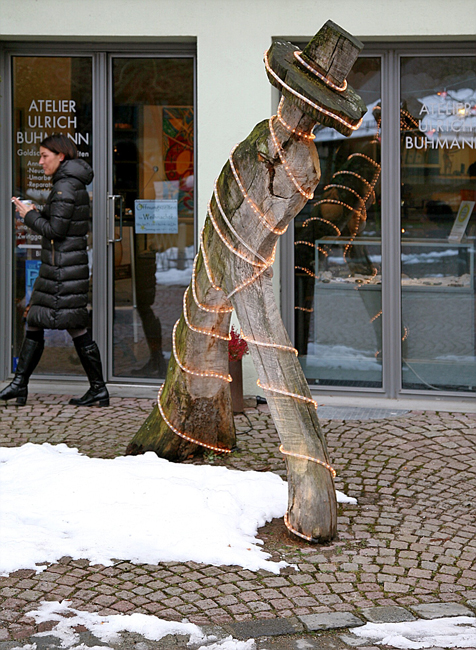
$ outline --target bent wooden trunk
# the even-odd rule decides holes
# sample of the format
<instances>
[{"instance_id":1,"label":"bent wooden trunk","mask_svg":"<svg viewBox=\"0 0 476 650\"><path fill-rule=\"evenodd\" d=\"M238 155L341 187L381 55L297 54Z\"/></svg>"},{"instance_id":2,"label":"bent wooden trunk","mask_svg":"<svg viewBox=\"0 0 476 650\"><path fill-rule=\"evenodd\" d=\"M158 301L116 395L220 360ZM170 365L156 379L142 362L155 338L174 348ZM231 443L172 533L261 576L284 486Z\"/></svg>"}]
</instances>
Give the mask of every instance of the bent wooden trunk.
<instances>
[{"instance_id":1,"label":"bent wooden trunk","mask_svg":"<svg viewBox=\"0 0 476 650\"><path fill-rule=\"evenodd\" d=\"M231 307L235 309L270 407L286 458L289 489L288 527L295 533L313 541L328 541L336 535L336 498L325 442L306 380L282 322L274 297L271 266L278 238L304 206L320 177L318 156L313 141L296 138L277 120L259 123L248 138L234 150L218 179L201 238L201 247L196 259L192 281L184 296L184 311L175 332L175 348L160 401L162 413L156 407L129 445L128 454L151 450L170 460L182 460L207 448L230 449L234 443L234 429L229 387L226 379L228 362L227 343ZM282 107L282 117L291 128L309 132L314 124L296 106L285 100ZM291 175L283 163L283 157L292 169ZM215 376L204 376L207 371Z\"/></svg>"}]
</instances>

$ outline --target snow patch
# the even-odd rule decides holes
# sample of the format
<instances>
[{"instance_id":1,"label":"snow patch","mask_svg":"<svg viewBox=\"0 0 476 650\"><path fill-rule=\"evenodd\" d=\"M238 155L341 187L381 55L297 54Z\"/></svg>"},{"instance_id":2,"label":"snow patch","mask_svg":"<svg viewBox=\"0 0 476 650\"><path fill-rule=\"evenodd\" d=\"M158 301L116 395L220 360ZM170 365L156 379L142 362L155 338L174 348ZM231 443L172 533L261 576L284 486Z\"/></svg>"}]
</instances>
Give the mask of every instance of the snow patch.
<instances>
[{"instance_id":1,"label":"snow patch","mask_svg":"<svg viewBox=\"0 0 476 650\"><path fill-rule=\"evenodd\" d=\"M434 647L455 649L460 648L476 648L476 617L461 616L459 617L445 618L429 620L418 620L410 622L377 624L369 623L361 627L352 629L352 633L357 636L381 645L391 646L400 650L421 650Z\"/></svg>"},{"instance_id":2,"label":"snow patch","mask_svg":"<svg viewBox=\"0 0 476 650\"><path fill-rule=\"evenodd\" d=\"M150 452L143 455L108 459L90 458L63 444L56 445L28 443L18 448L0 448L0 493L9 497L0 499L0 574L7 575L15 570L29 568L41 571L64 556L90 560L92 564L112 565L114 558L141 564L194 561L214 565L238 565L253 571L264 568L277 574L287 563L270 561L270 555L261 548L262 541L256 538L258 528L274 518L283 517L287 508L288 484L272 472L236 471L222 467L171 463ZM338 501L356 502L338 493Z\"/></svg>"}]
</instances>

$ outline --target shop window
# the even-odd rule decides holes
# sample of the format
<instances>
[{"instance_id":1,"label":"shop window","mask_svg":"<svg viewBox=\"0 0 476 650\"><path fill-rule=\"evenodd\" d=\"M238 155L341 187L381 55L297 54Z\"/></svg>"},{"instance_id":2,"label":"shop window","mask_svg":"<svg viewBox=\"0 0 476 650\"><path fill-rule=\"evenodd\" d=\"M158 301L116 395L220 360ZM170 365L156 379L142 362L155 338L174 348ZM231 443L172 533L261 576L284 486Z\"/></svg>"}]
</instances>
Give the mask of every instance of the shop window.
<instances>
[{"instance_id":1,"label":"shop window","mask_svg":"<svg viewBox=\"0 0 476 650\"><path fill-rule=\"evenodd\" d=\"M362 126L349 139L329 128L317 127L315 141L320 159L322 176L314 197L296 219L294 229L295 289L295 341L301 363L310 384L327 385L382 387L381 215L380 182L381 63L379 57L360 57L349 76L348 82L361 95L368 107Z\"/></svg>"},{"instance_id":2,"label":"shop window","mask_svg":"<svg viewBox=\"0 0 476 650\"><path fill-rule=\"evenodd\" d=\"M344 138L331 129L316 127L315 138L323 175L314 196L294 223L294 336L301 363L310 385L380 389L395 396L401 390L472 392L476 390L475 262L476 209L476 57L463 53L442 55L440 50L409 55L409 46L398 49L374 48L375 54L360 57L348 79L369 107L361 128L349 138ZM387 179L382 193L381 176Z\"/></svg>"},{"instance_id":3,"label":"shop window","mask_svg":"<svg viewBox=\"0 0 476 650\"><path fill-rule=\"evenodd\" d=\"M476 56L403 56L401 61L401 249L402 321L402 388L471 391L476 390L475 334L474 251L476 232L476 104Z\"/></svg>"}]
</instances>

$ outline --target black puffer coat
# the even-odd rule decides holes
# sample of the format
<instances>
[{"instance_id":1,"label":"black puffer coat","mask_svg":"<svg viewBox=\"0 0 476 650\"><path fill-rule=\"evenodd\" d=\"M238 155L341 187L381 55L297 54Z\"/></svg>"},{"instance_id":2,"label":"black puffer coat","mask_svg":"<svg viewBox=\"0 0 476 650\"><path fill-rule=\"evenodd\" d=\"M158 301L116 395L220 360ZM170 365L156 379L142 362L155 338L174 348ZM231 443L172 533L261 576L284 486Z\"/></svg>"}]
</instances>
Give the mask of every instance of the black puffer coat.
<instances>
[{"instance_id":1,"label":"black puffer coat","mask_svg":"<svg viewBox=\"0 0 476 650\"><path fill-rule=\"evenodd\" d=\"M85 187L92 181L93 172L90 166L80 158L62 162L52 178L53 186L42 212L33 209L25 215L25 224L42 236L41 264L39 274L33 288L27 320L27 325L47 329L80 329L88 326L88 314L87 310L89 281L89 272L86 237L89 229L90 210L89 195Z\"/></svg>"}]
</instances>

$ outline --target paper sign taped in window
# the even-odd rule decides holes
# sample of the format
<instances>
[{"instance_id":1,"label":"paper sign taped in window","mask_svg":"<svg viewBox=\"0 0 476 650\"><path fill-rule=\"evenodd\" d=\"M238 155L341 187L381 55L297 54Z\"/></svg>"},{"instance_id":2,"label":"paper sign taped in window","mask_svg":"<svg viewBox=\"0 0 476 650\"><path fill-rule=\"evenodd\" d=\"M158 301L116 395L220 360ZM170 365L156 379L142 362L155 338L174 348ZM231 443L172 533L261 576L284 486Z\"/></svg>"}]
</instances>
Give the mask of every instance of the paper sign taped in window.
<instances>
[{"instance_id":1,"label":"paper sign taped in window","mask_svg":"<svg viewBox=\"0 0 476 650\"><path fill-rule=\"evenodd\" d=\"M167 199L165 200L135 200L135 234L178 234L178 201L175 199Z\"/></svg>"}]
</instances>

